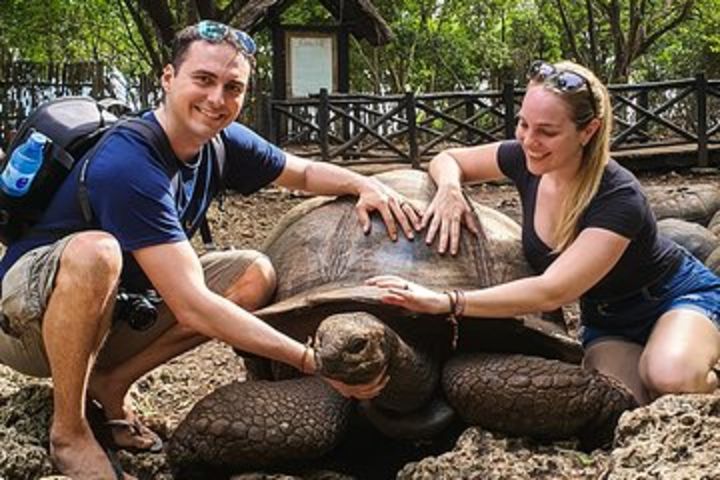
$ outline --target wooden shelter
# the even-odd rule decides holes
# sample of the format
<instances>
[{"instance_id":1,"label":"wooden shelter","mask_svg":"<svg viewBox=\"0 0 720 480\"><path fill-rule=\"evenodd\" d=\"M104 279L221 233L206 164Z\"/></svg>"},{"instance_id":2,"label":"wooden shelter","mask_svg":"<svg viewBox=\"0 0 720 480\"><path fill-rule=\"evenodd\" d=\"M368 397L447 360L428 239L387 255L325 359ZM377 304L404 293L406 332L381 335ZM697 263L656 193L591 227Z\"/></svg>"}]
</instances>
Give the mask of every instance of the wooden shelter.
<instances>
[{"instance_id":1,"label":"wooden shelter","mask_svg":"<svg viewBox=\"0 0 720 480\"><path fill-rule=\"evenodd\" d=\"M277 100L297 96L305 96L310 93L318 93L313 88L320 86L330 92L349 93L349 35L364 39L374 46L381 46L393 39L393 32L370 0L318 0L337 22L334 26L300 25L282 25L281 14L296 0L249 0L239 14L235 26L251 33L257 32L263 28L269 28L272 34L273 80L272 98Z\"/></svg>"}]
</instances>

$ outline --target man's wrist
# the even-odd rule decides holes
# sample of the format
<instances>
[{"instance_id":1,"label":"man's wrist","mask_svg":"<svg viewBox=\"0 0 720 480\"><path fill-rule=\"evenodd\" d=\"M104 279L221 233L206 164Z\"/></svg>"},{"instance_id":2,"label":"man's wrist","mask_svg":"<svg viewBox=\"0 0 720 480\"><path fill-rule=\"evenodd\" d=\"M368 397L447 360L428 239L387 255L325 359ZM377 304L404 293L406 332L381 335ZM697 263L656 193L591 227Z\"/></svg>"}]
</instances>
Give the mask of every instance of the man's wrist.
<instances>
[{"instance_id":1,"label":"man's wrist","mask_svg":"<svg viewBox=\"0 0 720 480\"><path fill-rule=\"evenodd\" d=\"M357 191L356 195L360 196L366 193L374 193L382 190L382 184L377 180L373 178L362 176L358 174L360 178L355 187Z\"/></svg>"},{"instance_id":2,"label":"man's wrist","mask_svg":"<svg viewBox=\"0 0 720 480\"><path fill-rule=\"evenodd\" d=\"M459 179L440 179L437 183L438 190L461 191L462 189L461 183Z\"/></svg>"},{"instance_id":3,"label":"man's wrist","mask_svg":"<svg viewBox=\"0 0 720 480\"><path fill-rule=\"evenodd\" d=\"M299 368L300 372L306 374L314 374L316 370L316 365L314 359L315 353L309 342L304 345L303 352L301 358Z\"/></svg>"}]
</instances>

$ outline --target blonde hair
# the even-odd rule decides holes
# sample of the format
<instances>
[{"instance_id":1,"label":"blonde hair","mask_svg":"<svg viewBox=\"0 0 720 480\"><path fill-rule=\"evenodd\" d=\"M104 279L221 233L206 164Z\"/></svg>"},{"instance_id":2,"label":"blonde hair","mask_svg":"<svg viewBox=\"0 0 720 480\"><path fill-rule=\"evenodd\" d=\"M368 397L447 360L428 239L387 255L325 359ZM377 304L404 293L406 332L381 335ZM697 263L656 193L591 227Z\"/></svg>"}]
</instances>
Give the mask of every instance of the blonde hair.
<instances>
[{"instance_id":1,"label":"blonde hair","mask_svg":"<svg viewBox=\"0 0 720 480\"><path fill-rule=\"evenodd\" d=\"M579 233L578 224L582 215L597 192L606 166L610 157L610 137L612 130L612 109L607 88L592 71L572 62L565 61L555 64L557 71L568 71L578 74L587 80L589 87L573 91L558 91L547 85L553 91L564 101L577 128L581 129L585 127L595 118L600 119L600 125L583 149L580 169L561 205L560 218L553 233L556 243L555 254L564 251L575 239Z\"/></svg>"}]
</instances>

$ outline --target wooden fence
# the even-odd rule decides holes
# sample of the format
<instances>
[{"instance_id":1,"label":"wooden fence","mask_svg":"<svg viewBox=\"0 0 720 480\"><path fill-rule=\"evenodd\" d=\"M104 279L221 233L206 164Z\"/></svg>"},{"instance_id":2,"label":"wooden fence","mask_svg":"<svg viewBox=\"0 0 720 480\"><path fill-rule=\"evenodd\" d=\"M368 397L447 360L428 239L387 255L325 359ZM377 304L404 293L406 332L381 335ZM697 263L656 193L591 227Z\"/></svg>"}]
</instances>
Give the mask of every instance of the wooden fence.
<instances>
[{"instance_id":1,"label":"wooden fence","mask_svg":"<svg viewBox=\"0 0 720 480\"><path fill-rule=\"evenodd\" d=\"M95 98L118 97L121 93L125 98L121 99L133 108L146 108L154 103L157 96L157 84L151 77L137 77L128 83L104 64L91 62L65 63L61 64L29 62L23 61L11 61L0 58L0 147L6 146L12 133L26 116L41 103L54 98L71 95L89 95Z\"/></svg>"},{"instance_id":2,"label":"wooden fence","mask_svg":"<svg viewBox=\"0 0 720 480\"><path fill-rule=\"evenodd\" d=\"M88 95L98 99L116 98L131 109L137 111L154 107L160 99L160 90L157 79L151 76L143 76L128 78L101 63L78 63L52 64L18 61L6 61L0 56L0 148L6 148L14 132L31 111L44 102L58 97L72 95ZM258 107L260 103L253 100L266 85L257 80L251 82L251 89L246 96L247 108L243 109L240 121L251 125L256 124L254 119L259 117Z\"/></svg>"},{"instance_id":3,"label":"wooden fence","mask_svg":"<svg viewBox=\"0 0 720 480\"><path fill-rule=\"evenodd\" d=\"M263 134L282 146L300 146L302 154L345 163L375 163L404 161L416 166L445 147L489 142L513 137L519 108L524 90L507 81L501 90L420 94L408 93L402 95L328 94L325 90L309 98L285 100L273 100L260 95L263 86L254 82L252 94L257 100L246 110L243 120L253 124ZM702 73L693 78L661 82L609 86L613 101L614 128L612 144L613 152L692 144L697 150L698 166L709 165L709 148L720 144L720 80L707 80ZM32 109L44 101L63 95L89 95L99 98L118 95L112 69L98 63L50 64L4 61L0 57L0 147L5 147L13 131ZM158 97L157 85L153 78L143 77L124 82L124 101L134 108L146 108L153 105Z\"/></svg>"},{"instance_id":4,"label":"wooden fence","mask_svg":"<svg viewBox=\"0 0 720 480\"><path fill-rule=\"evenodd\" d=\"M513 82L506 82L502 91L490 91L392 95L330 95L325 91L308 99L268 100L265 109L264 134L280 145L302 144L304 154L320 157L324 160L340 160L347 163L390 162L405 161L415 166L445 147L452 145L469 145L512 138L524 89L517 88ZM613 104L614 125L612 151L644 149L692 144L697 146L698 166L709 165L708 146L720 143L720 80L707 80L703 74L697 74L695 78L662 82L609 86Z\"/></svg>"}]
</instances>

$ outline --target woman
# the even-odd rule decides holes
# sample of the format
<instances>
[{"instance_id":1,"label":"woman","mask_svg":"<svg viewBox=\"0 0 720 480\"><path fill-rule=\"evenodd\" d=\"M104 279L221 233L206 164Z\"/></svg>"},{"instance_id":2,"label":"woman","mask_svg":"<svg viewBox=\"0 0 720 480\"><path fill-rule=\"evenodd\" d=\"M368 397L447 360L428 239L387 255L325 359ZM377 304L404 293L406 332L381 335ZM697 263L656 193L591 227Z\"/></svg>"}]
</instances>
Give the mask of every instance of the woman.
<instances>
[{"instance_id":1,"label":"woman","mask_svg":"<svg viewBox=\"0 0 720 480\"><path fill-rule=\"evenodd\" d=\"M443 151L430 163L430 173L439 188L423 219L429 244L438 235L438 251L456 253L462 223L475 232L479 229L461 192L461 182L510 178L518 188L523 208L522 242L525 256L538 275L483 289L457 293L437 292L394 276L378 276L367 282L385 288L383 301L417 311L439 313L454 311L466 317L507 317L536 311L549 311L580 298L581 311L581 339L585 349L584 365L620 379L631 389L641 405L664 393L710 392L719 385L713 368L720 355L720 280L682 248L657 234L656 222L635 176L608 157L613 114L607 89L589 70L568 61L553 65L536 61L530 69L530 82L520 110L515 141ZM467 318L463 321L483 321Z\"/></svg>"}]
</instances>

